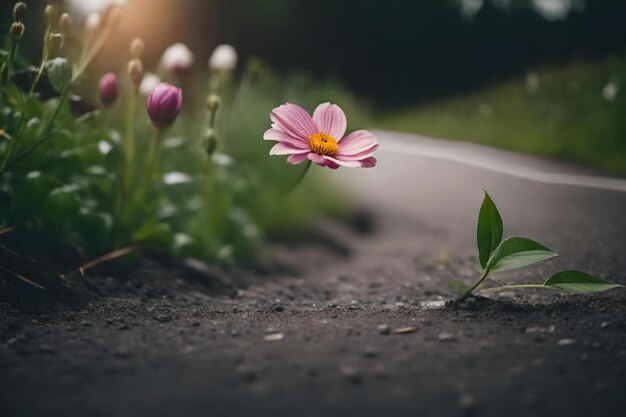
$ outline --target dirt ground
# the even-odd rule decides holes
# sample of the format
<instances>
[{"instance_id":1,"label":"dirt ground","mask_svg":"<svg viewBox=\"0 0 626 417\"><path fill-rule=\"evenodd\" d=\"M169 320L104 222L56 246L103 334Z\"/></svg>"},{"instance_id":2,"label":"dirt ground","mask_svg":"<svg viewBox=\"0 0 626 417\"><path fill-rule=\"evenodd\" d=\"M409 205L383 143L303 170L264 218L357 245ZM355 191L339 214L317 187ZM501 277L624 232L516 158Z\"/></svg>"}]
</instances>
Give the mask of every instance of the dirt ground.
<instances>
[{"instance_id":1,"label":"dirt ground","mask_svg":"<svg viewBox=\"0 0 626 417\"><path fill-rule=\"evenodd\" d=\"M444 250L450 235L414 220L374 213L374 228L366 232L367 218L356 228L325 221L318 236L303 242L274 243L265 255L265 262L252 268L234 267L222 272L191 265L186 268L165 267L150 259L130 275L114 275L104 267L90 272L85 279L93 298L86 306L57 307L55 312L24 313L5 305L0 306L0 415L5 417L74 416L281 416L570 416L599 417L623 415L626 405L626 291L615 291L597 296L566 296L543 292L504 293L490 298L473 298L462 304L443 304L452 296L447 285L452 278L474 279L476 258L471 249L452 255ZM509 272L506 279L530 281L549 270L540 265L525 272ZM624 256L615 258L610 270L624 270ZM591 263L590 253L576 263ZM626 284L623 273L615 278Z\"/></svg>"}]
</instances>

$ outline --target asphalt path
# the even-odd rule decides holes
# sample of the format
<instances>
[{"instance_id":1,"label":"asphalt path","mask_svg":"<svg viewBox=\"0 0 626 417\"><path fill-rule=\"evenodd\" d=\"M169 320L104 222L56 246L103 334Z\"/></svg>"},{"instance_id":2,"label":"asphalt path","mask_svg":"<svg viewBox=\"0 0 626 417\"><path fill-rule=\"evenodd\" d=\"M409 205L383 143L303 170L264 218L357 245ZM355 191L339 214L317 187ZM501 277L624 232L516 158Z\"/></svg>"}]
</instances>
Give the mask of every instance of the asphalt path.
<instances>
[{"instance_id":1,"label":"asphalt path","mask_svg":"<svg viewBox=\"0 0 626 417\"><path fill-rule=\"evenodd\" d=\"M338 181L347 180L346 190L365 206L373 208L382 216L388 215L409 219L445 232L446 238L443 244L452 250L473 251L475 246L475 230L478 210L483 197L483 189L487 190L499 208L505 223L505 236L523 235L542 242L561 255L559 262L583 268L600 266L594 273L623 277L624 258L626 251L626 179L610 177L579 166L461 142L439 140L417 135L378 131L377 135L381 143L378 168L372 170L340 172L335 174ZM588 253L593 253L593 261L585 257Z\"/></svg>"}]
</instances>

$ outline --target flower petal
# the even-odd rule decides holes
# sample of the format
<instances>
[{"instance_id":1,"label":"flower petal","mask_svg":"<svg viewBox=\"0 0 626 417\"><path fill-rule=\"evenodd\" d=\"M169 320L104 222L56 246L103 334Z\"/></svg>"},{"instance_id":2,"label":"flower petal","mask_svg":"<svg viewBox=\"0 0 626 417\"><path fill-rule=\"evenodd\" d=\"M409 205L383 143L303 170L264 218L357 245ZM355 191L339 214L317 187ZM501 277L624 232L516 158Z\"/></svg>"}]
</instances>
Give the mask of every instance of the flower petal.
<instances>
[{"instance_id":1,"label":"flower petal","mask_svg":"<svg viewBox=\"0 0 626 417\"><path fill-rule=\"evenodd\" d=\"M348 161L328 156L323 156L328 162L342 166L356 168L361 167L361 162L359 161Z\"/></svg>"},{"instance_id":2,"label":"flower petal","mask_svg":"<svg viewBox=\"0 0 626 417\"><path fill-rule=\"evenodd\" d=\"M308 159L308 155L307 153L303 153L301 154L292 154L288 156L287 161L288 163L296 165Z\"/></svg>"},{"instance_id":3,"label":"flower petal","mask_svg":"<svg viewBox=\"0 0 626 417\"><path fill-rule=\"evenodd\" d=\"M295 147L289 143L285 142L279 142L273 146L270 151L269 155L283 155L298 154L303 153L305 154L309 152L309 149L300 149Z\"/></svg>"},{"instance_id":4,"label":"flower petal","mask_svg":"<svg viewBox=\"0 0 626 417\"><path fill-rule=\"evenodd\" d=\"M364 130L359 130L348 135L339 142L338 155L351 156L358 154L378 144L376 137L371 132Z\"/></svg>"},{"instance_id":5,"label":"flower petal","mask_svg":"<svg viewBox=\"0 0 626 417\"><path fill-rule=\"evenodd\" d=\"M326 167L327 167L334 170L338 169L340 166L340 165L332 161L327 161L327 163Z\"/></svg>"},{"instance_id":6,"label":"flower petal","mask_svg":"<svg viewBox=\"0 0 626 417\"><path fill-rule=\"evenodd\" d=\"M308 142L309 137L316 133L316 127L310 115L302 107L288 103L274 109L271 114L271 119L277 126L281 130L293 136Z\"/></svg>"},{"instance_id":7,"label":"flower petal","mask_svg":"<svg viewBox=\"0 0 626 417\"><path fill-rule=\"evenodd\" d=\"M377 149L378 149L379 145L377 144L373 146L365 149L355 154L350 155L346 155L339 153L335 155L337 159L340 159L346 161L352 161L356 160L360 161L367 158L372 156Z\"/></svg>"},{"instance_id":8,"label":"flower petal","mask_svg":"<svg viewBox=\"0 0 626 417\"><path fill-rule=\"evenodd\" d=\"M370 157L361 161L361 167L366 168L371 168L375 167L377 163L377 159L374 157Z\"/></svg>"},{"instance_id":9,"label":"flower petal","mask_svg":"<svg viewBox=\"0 0 626 417\"><path fill-rule=\"evenodd\" d=\"M335 169L339 168L340 165L333 161L324 156L312 152L308 154L308 158L320 166L325 167L327 167L331 169Z\"/></svg>"},{"instance_id":10,"label":"flower petal","mask_svg":"<svg viewBox=\"0 0 626 417\"><path fill-rule=\"evenodd\" d=\"M325 166L327 162L327 160L322 156L318 154L311 152L307 154L308 158L308 159L321 166Z\"/></svg>"},{"instance_id":11,"label":"flower petal","mask_svg":"<svg viewBox=\"0 0 626 417\"><path fill-rule=\"evenodd\" d=\"M308 141L304 141L302 138L294 136L275 128L271 128L266 131L263 136L263 140L268 140L281 142L288 143L299 149L305 149L309 150L310 146Z\"/></svg>"},{"instance_id":12,"label":"flower petal","mask_svg":"<svg viewBox=\"0 0 626 417\"><path fill-rule=\"evenodd\" d=\"M334 137L338 142L342 139L346 131L347 125L347 119L344 112L338 105L332 104L327 102L319 105L316 109L313 116L313 120L319 131L326 133Z\"/></svg>"}]
</instances>

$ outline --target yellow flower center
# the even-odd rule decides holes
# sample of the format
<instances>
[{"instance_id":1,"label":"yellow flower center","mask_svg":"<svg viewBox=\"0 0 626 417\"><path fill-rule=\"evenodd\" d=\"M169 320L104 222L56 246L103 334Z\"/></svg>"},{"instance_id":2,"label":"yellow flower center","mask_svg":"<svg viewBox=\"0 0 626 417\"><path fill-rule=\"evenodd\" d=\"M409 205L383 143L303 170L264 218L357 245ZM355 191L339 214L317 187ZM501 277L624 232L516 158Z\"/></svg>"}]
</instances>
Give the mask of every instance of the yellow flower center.
<instances>
[{"instance_id":1,"label":"yellow flower center","mask_svg":"<svg viewBox=\"0 0 626 417\"><path fill-rule=\"evenodd\" d=\"M311 151L316 153L320 155L333 156L337 153L338 149L338 144L334 137L328 134L323 132L312 134L309 139Z\"/></svg>"}]
</instances>

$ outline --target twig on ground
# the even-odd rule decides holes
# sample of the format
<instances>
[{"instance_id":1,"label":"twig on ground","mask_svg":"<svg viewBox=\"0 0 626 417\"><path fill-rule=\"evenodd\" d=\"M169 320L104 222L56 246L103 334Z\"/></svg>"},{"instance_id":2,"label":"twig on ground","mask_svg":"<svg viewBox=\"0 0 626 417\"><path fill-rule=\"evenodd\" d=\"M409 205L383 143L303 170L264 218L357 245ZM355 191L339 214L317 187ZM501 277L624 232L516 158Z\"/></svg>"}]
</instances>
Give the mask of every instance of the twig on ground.
<instances>
[{"instance_id":1,"label":"twig on ground","mask_svg":"<svg viewBox=\"0 0 626 417\"><path fill-rule=\"evenodd\" d=\"M0 269L4 271L14 277L36 288L44 290L46 288L37 283L21 275L7 269L1 266L0 265Z\"/></svg>"},{"instance_id":2,"label":"twig on ground","mask_svg":"<svg viewBox=\"0 0 626 417\"><path fill-rule=\"evenodd\" d=\"M84 277L86 271L102 264L119 258L136 251L140 245L134 244L127 247L119 249L95 259L81 266L78 270L82 277Z\"/></svg>"},{"instance_id":3,"label":"twig on ground","mask_svg":"<svg viewBox=\"0 0 626 417\"><path fill-rule=\"evenodd\" d=\"M0 236L6 234L13 232L13 231L17 228L13 226L11 227L7 227L0 229Z\"/></svg>"}]
</instances>

